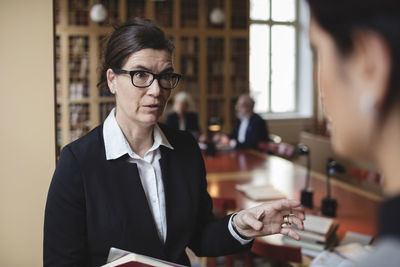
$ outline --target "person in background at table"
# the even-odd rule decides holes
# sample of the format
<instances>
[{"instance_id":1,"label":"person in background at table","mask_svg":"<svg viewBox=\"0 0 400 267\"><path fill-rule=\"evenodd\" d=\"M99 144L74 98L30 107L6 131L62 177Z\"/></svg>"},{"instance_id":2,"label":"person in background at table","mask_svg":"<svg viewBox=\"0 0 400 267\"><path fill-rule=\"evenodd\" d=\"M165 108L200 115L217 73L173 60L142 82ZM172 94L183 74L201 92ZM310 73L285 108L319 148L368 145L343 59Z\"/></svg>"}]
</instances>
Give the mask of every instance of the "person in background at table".
<instances>
[{"instance_id":1,"label":"person in background at table","mask_svg":"<svg viewBox=\"0 0 400 267\"><path fill-rule=\"evenodd\" d=\"M198 123L198 117L196 112L190 111L191 104L192 101L189 94L185 92L180 92L175 95L174 100L173 106L174 112L169 114L166 119L166 125L174 129L179 130L185 130L191 132L193 136L197 139L200 137L200 129Z\"/></svg>"},{"instance_id":2,"label":"person in background at table","mask_svg":"<svg viewBox=\"0 0 400 267\"><path fill-rule=\"evenodd\" d=\"M116 106L102 124L83 137L69 144L63 148L52 179L47 198L44 223L44 266L98 266L105 264L109 250L113 247L185 265L191 265L184 249L188 247L199 256L212 257L236 253L251 248L253 237L279 233L298 239L298 234L287 225L293 224L303 230L304 211L297 200L283 200L261 204L217 220L212 211L212 200L207 191L206 173L203 158L197 143L190 133L173 129L158 123L172 90L177 86L181 75L174 73L173 56L174 46L161 29L149 20L137 18L116 28L108 38L103 55L99 87L108 89L115 96Z\"/></svg>"},{"instance_id":3,"label":"person in background at table","mask_svg":"<svg viewBox=\"0 0 400 267\"><path fill-rule=\"evenodd\" d=\"M334 150L341 156L374 164L384 176L383 188L385 199L381 204L379 213L378 236L374 251L363 260L353 264L357 266L370 267L383 266L400 266L400 147L400 0L308 0L311 12L310 34L311 44L316 55L318 64L320 91L326 114L331 125L332 142Z\"/></svg>"},{"instance_id":4,"label":"person in background at table","mask_svg":"<svg viewBox=\"0 0 400 267\"><path fill-rule=\"evenodd\" d=\"M230 136L221 136L219 140L215 140L224 145L229 145L236 148L241 149L245 149L249 148L254 149L258 149L258 145L260 141L269 141L269 133L266 121L261 118L258 114L254 113L253 109L255 103L253 99L247 94L243 94L239 96L239 97L235 106L237 120L235 125Z\"/></svg>"}]
</instances>

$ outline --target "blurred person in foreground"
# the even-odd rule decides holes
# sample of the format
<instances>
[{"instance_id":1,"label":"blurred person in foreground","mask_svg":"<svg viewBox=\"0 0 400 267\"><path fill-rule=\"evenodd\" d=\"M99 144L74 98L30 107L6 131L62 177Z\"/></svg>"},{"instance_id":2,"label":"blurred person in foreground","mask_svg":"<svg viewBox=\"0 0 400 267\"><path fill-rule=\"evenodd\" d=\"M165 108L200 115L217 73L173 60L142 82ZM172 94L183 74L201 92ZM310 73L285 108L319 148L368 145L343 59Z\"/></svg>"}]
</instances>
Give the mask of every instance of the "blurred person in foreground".
<instances>
[{"instance_id":1,"label":"blurred person in foreground","mask_svg":"<svg viewBox=\"0 0 400 267\"><path fill-rule=\"evenodd\" d=\"M230 146L239 149L258 149L258 144L262 141L266 142L270 140L269 137L269 133L266 121L261 118L258 114L254 113L254 107L255 101L247 94L241 94L238 99L235 106L236 116L236 122L232 131L229 136L224 135L216 137L215 141L219 142L219 145Z\"/></svg>"},{"instance_id":2,"label":"blurred person in foreground","mask_svg":"<svg viewBox=\"0 0 400 267\"><path fill-rule=\"evenodd\" d=\"M303 229L304 212L298 200L283 200L266 203L236 213L217 220L212 211L212 200L207 191L206 173L203 158L197 143L189 132L175 130L158 123L172 90L177 86L181 75L174 73L173 56L174 46L161 29L149 20L136 19L116 28L109 36L103 56L99 87L110 91L115 96L116 106L102 124L83 137L65 146L62 151L49 189L45 211L44 230L44 266L97 266L105 264L109 250L113 247L185 265L191 265L184 249L188 247L199 256L213 257L248 250L251 246L254 237L279 233L298 239L298 235L289 225Z\"/></svg>"},{"instance_id":3,"label":"blurred person in foreground","mask_svg":"<svg viewBox=\"0 0 400 267\"><path fill-rule=\"evenodd\" d=\"M400 266L400 175L400 17L400 0L308 0L311 12L310 34L311 44L317 58L320 90L326 114L332 126L332 141L334 150L342 156L371 163L377 166L384 176L383 188L386 199L380 204L378 237L374 252L362 261L354 264L358 266Z\"/></svg>"},{"instance_id":4,"label":"blurred person in foreground","mask_svg":"<svg viewBox=\"0 0 400 267\"><path fill-rule=\"evenodd\" d=\"M165 122L167 126L177 130L185 130L191 132L195 139L199 139L200 135L200 129L198 123L198 117L196 112L190 111L190 108L192 104L191 98L189 94L185 92L180 92L175 95L174 99L173 108L174 112L170 113L167 117Z\"/></svg>"}]
</instances>

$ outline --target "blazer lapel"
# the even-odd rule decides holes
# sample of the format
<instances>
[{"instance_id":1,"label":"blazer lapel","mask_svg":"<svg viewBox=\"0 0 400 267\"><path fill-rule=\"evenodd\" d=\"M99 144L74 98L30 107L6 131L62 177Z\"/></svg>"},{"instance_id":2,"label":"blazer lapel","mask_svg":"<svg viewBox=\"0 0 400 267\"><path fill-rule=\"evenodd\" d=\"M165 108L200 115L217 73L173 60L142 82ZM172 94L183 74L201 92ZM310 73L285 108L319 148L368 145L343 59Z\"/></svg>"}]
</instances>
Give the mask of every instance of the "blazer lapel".
<instances>
[{"instance_id":1,"label":"blazer lapel","mask_svg":"<svg viewBox=\"0 0 400 267\"><path fill-rule=\"evenodd\" d=\"M145 253L145 251L141 251L141 246L143 250L150 248L154 257L158 257L165 258L165 255L162 242L160 241L153 217L142 185L136 164L127 162L125 158L121 158L114 161L110 162L110 168L113 174L113 180L115 183L112 189L112 193L116 194L115 199L119 199L119 207L116 207L123 218L126 218L126 226L127 244L134 244L136 254L137 253ZM135 237L140 240L130 240L130 236Z\"/></svg>"},{"instance_id":2,"label":"blazer lapel","mask_svg":"<svg viewBox=\"0 0 400 267\"><path fill-rule=\"evenodd\" d=\"M251 139L250 139L253 132L254 122L255 118L254 114L250 117L249 121L246 131L246 133L245 142L249 142L250 141L251 143Z\"/></svg>"},{"instance_id":3,"label":"blazer lapel","mask_svg":"<svg viewBox=\"0 0 400 267\"><path fill-rule=\"evenodd\" d=\"M187 176L182 170L186 168L181 168L180 165L185 163L184 159L179 159L179 155L165 147L161 146L161 155L160 164L162 171L166 203L167 227L167 232L166 247L179 246L176 242L179 240L183 241L182 234L191 232L185 229L191 227L192 211L192 203L189 187L187 180Z\"/></svg>"}]
</instances>

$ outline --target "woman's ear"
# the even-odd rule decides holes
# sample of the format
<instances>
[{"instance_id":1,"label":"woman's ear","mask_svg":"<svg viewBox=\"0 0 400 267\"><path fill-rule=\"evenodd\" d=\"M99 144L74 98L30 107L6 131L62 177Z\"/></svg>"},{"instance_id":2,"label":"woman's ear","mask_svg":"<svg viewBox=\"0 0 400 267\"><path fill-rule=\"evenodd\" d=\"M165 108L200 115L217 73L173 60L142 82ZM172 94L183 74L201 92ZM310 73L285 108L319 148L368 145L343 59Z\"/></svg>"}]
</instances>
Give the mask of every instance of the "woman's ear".
<instances>
[{"instance_id":1,"label":"woman's ear","mask_svg":"<svg viewBox=\"0 0 400 267\"><path fill-rule=\"evenodd\" d=\"M108 69L106 73L108 87L109 89L112 94L115 94L117 89L116 82L116 76L114 72L110 69Z\"/></svg>"},{"instance_id":2,"label":"woman's ear","mask_svg":"<svg viewBox=\"0 0 400 267\"><path fill-rule=\"evenodd\" d=\"M355 65L352 66L357 73L358 80L364 93L369 94L372 98L374 103L373 104L374 108L380 109L386 97L390 80L392 64L390 50L388 47L387 43L381 35L372 31L359 31L354 36L354 50L351 56Z\"/></svg>"}]
</instances>

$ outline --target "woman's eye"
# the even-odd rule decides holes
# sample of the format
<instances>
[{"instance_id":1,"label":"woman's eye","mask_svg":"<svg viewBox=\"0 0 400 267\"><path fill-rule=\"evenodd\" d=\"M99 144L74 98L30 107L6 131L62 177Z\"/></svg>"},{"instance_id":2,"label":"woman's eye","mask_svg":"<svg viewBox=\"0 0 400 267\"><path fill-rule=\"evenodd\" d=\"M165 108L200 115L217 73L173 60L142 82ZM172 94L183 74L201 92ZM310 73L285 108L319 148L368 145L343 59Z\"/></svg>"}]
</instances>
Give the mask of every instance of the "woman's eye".
<instances>
[{"instance_id":1,"label":"woman's eye","mask_svg":"<svg viewBox=\"0 0 400 267\"><path fill-rule=\"evenodd\" d=\"M173 78L173 74L171 73L166 73L168 74L164 74L162 78L166 80L171 80Z\"/></svg>"},{"instance_id":2,"label":"woman's eye","mask_svg":"<svg viewBox=\"0 0 400 267\"><path fill-rule=\"evenodd\" d=\"M148 75L148 74L144 72L136 72L135 75L136 78L143 79L149 76Z\"/></svg>"}]
</instances>

